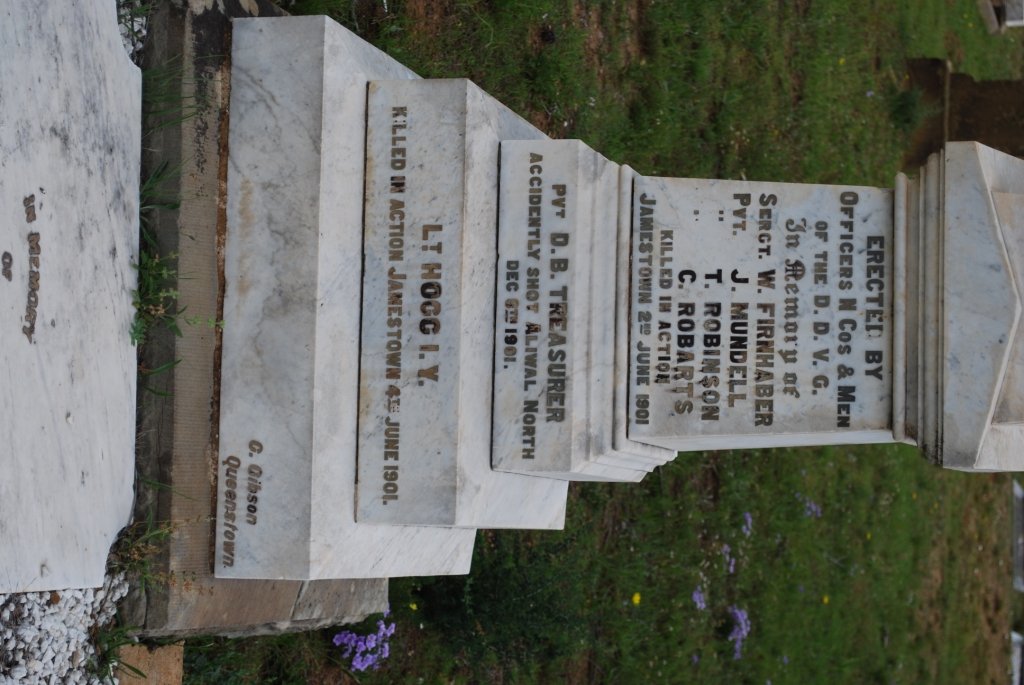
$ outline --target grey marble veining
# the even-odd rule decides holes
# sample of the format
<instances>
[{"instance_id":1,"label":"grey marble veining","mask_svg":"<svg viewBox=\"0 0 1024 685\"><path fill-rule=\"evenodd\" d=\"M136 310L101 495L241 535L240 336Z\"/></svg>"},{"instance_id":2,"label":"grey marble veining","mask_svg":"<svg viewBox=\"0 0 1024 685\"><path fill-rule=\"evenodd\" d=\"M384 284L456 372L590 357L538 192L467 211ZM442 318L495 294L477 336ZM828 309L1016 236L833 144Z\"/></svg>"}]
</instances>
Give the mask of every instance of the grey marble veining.
<instances>
[{"instance_id":1,"label":"grey marble veining","mask_svg":"<svg viewBox=\"0 0 1024 685\"><path fill-rule=\"evenodd\" d=\"M358 520L379 523L414 523L500 528L561 528L564 521L566 482L490 470L492 377L499 140L515 138L542 138L542 134L467 80L432 80L372 82L369 94L360 396Z\"/></svg>"},{"instance_id":2,"label":"grey marble veining","mask_svg":"<svg viewBox=\"0 0 1024 685\"><path fill-rule=\"evenodd\" d=\"M1024 470L1024 337L1021 333L1021 290L1024 279L1024 161L976 143L947 143L942 164L942 214L941 333L927 345L940 341L941 379L935 429L926 434L924 448L944 466L972 470ZM936 442L927 438L936 433Z\"/></svg>"},{"instance_id":3,"label":"grey marble veining","mask_svg":"<svg viewBox=\"0 0 1024 685\"><path fill-rule=\"evenodd\" d=\"M140 71L128 60L120 41L113 2L63 3L42 0L6 2L0 8L0 189L0 315L0 432L4 437L0 469L0 593L101 586L110 545L130 515L134 469L136 362L129 335L138 256L138 187L140 156Z\"/></svg>"},{"instance_id":4,"label":"grey marble veining","mask_svg":"<svg viewBox=\"0 0 1024 685\"><path fill-rule=\"evenodd\" d=\"M475 531L435 527L367 525L355 521L361 226L363 206L363 160L367 82L372 78L416 78L409 70L324 17L241 20L234 22L225 298L215 572L220 577L275 578L348 578L465 573L469 568Z\"/></svg>"},{"instance_id":5,"label":"grey marble veining","mask_svg":"<svg viewBox=\"0 0 1024 685\"><path fill-rule=\"evenodd\" d=\"M579 141L503 141L499 191L498 318L496 322L495 371L495 402L492 461L496 469L576 480L637 481L656 465L640 456L616 453L611 447L612 375L614 368L614 299L618 185L618 168Z\"/></svg>"},{"instance_id":6,"label":"grey marble veining","mask_svg":"<svg viewBox=\"0 0 1024 685\"><path fill-rule=\"evenodd\" d=\"M639 177L634 180L632 238L629 438L668 448L684 450L891 441L892 241L892 192L876 188Z\"/></svg>"}]
</instances>

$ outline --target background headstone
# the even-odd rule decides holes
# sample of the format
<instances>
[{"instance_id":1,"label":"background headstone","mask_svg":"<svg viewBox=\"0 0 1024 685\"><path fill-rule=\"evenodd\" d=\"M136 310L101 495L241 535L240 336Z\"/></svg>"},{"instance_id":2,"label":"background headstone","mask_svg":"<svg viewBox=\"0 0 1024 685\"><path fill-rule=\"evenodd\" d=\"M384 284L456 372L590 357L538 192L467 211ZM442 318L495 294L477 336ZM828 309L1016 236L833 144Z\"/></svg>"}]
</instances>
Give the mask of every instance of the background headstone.
<instances>
[{"instance_id":1,"label":"background headstone","mask_svg":"<svg viewBox=\"0 0 1024 685\"><path fill-rule=\"evenodd\" d=\"M136 359L129 335L137 254L141 100L139 71L127 58L119 35L113 2L70 3L19 1L0 6L0 218L0 431L4 445L0 453L0 592L41 590L102 585L108 550L119 529L129 521L134 475Z\"/></svg>"}]
</instances>

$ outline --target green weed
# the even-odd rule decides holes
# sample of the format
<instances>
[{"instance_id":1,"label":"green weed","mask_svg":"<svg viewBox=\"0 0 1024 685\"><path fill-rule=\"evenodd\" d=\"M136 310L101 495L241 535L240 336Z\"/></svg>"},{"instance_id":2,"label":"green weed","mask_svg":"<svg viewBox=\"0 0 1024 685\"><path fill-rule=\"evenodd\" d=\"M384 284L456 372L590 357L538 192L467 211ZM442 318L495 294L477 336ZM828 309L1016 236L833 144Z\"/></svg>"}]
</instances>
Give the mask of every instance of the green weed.
<instances>
[{"instance_id":1,"label":"green weed","mask_svg":"<svg viewBox=\"0 0 1024 685\"><path fill-rule=\"evenodd\" d=\"M173 531L172 525L168 522L157 521L154 513L151 509L144 520L137 520L122 530L110 554L108 565L112 572L123 572L144 591L149 584L168 585L172 579L156 569L160 566L156 557L164 551Z\"/></svg>"},{"instance_id":2,"label":"green weed","mask_svg":"<svg viewBox=\"0 0 1024 685\"><path fill-rule=\"evenodd\" d=\"M205 84L185 76L181 58L174 58L164 64L148 66L142 70L142 83L144 140L164 129L177 126L193 118L207 106Z\"/></svg>"},{"instance_id":3,"label":"green weed","mask_svg":"<svg viewBox=\"0 0 1024 685\"><path fill-rule=\"evenodd\" d=\"M120 647L137 643L137 639L132 636L134 629L130 627L116 625L95 629L92 635L95 653L89 670L103 682L112 684L118 682L115 671L119 668L141 679L146 679L146 674L136 667L121 660L119 656Z\"/></svg>"},{"instance_id":4,"label":"green weed","mask_svg":"<svg viewBox=\"0 0 1024 685\"><path fill-rule=\"evenodd\" d=\"M129 334L134 346L142 343L154 326L163 325L179 337L182 335L178 320L179 313L176 308L178 292L172 285L177 275L175 253L162 258L144 247L140 251L139 262L136 266L138 274L138 288L133 291L133 305L137 311Z\"/></svg>"},{"instance_id":5,"label":"green weed","mask_svg":"<svg viewBox=\"0 0 1024 685\"><path fill-rule=\"evenodd\" d=\"M182 276L177 270L177 253L161 254L150 232L150 222L156 210L176 210L180 203L171 197L167 187L177 176L179 171L163 163L142 182L140 191L141 243L138 263L134 265L138 275L138 284L132 295L136 312L129 333L133 346L143 343L154 328L161 326L169 330L177 337L182 337L181 322L191 326L204 325L211 328L222 328L223 322L212 317L195 315L184 316L186 308L178 306L178 291L175 284ZM174 361L169 366L165 365L160 369L165 370L178 363ZM149 374L156 373L150 369Z\"/></svg>"},{"instance_id":6,"label":"green weed","mask_svg":"<svg viewBox=\"0 0 1024 685\"><path fill-rule=\"evenodd\" d=\"M329 683L359 682L347 679L348 674L337 658L337 649L331 645L327 632L260 637L239 641L217 638L202 638L189 641L185 653L185 668L184 685L260 685L264 683L301 684L316 682Z\"/></svg>"},{"instance_id":7,"label":"green weed","mask_svg":"<svg viewBox=\"0 0 1024 685\"><path fill-rule=\"evenodd\" d=\"M146 23L153 10L152 3L139 0L132 0L124 2L118 2L117 7L117 21L122 33L129 38L132 48L132 58L135 59L145 37ZM145 20L140 22L137 20Z\"/></svg>"},{"instance_id":8,"label":"green weed","mask_svg":"<svg viewBox=\"0 0 1024 685\"><path fill-rule=\"evenodd\" d=\"M900 132L910 135L926 118L935 114L924 101L922 92L917 88L903 90L895 90L889 93L888 100L891 121Z\"/></svg>"},{"instance_id":9,"label":"green weed","mask_svg":"<svg viewBox=\"0 0 1024 685\"><path fill-rule=\"evenodd\" d=\"M140 345L155 326L163 324L180 337L181 332L177 322L176 302L178 293L174 286L177 278L176 254L161 256L150 230L152 216L157 210L176 210L180 203L174 198L174 192L166 187L176 179L179 172L166 163L161 164L143 180L140 186L140 250L138 263L134 265L137 272L137 287L132 294L136 314L132 322L129 334L133 345Z\"/></svg>"}]
</instances>

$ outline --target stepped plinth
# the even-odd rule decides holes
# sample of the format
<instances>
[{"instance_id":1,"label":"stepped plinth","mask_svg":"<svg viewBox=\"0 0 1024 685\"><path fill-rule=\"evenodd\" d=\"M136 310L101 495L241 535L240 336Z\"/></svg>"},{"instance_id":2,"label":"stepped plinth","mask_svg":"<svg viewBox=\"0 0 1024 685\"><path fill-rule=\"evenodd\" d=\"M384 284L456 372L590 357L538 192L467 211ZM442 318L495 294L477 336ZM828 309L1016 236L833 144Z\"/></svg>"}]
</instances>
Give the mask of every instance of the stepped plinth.
<instances>
[{"instance_id":1,"label":"stepped plinth","mask_svg":"<svg viewBox=\"0 0 1024 685\"><path fill-rule=\"evenodd\" d=\"M933 155L916 179L897 177L897 225L906 224L905 263L897 287L906 297L906 334L901 346L907 363L896 367L897 374L904 374L905 419L894 427L895 438L919 445L928 458L945 467L969 470L1021 470L1024 466L1024 338L1019 332L1024 264L1024 161L975 143L948 143L943 155Z\"/></svg>"},{"instance_id":2,"label":"stepped plinth","mask_svg":"<svg viewBox=\"0 0 1024 685\"><path fill-rule=\"evenodd\" d=\"M552 141L467 80L424 81L325 18L238 20L234 34L216 565L218 576L301 579L466 573L476 527L561 528L569 481L637 481L680 451L901 441L916 444L939 465L972 471L1024 467L1017 449L1024 432L1024 344L1017 339L1024 232L1024 162L974 144L951 144L912 180L900 174L893 188L648 177L608 160L579 141Z\"/></svg>"}]
</instances>

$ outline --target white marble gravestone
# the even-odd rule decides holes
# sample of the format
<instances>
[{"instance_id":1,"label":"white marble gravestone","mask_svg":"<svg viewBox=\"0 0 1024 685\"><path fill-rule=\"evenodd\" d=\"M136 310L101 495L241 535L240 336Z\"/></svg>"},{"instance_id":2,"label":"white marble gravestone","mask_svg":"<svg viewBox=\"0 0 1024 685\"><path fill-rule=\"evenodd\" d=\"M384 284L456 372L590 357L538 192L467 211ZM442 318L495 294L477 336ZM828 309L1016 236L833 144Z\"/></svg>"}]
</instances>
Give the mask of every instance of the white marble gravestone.
<instances>
[{"instance_id":1,"label":"white marble gravestone","mask_svg":"<svg viewBox=\"0 0 1024 685\"><path fill-rule=\"evenodd\" d=\"M372 83L368 93L365 224L357 502L357 518L360 522L423 524L502 528L562 528L567 484L561 481L493 471L490 467L490 445L497 207L495 202L500 139L543 137L540 132L465 79L425 81L384 81Z\"/></svg>"},{"instance_id":2,"label":"white marble gravestone","mask_svg":"<svg viewBox=\"0 0 1024 685\"><path fill-rule=\"evenodd\" d=\"M358 372L366 90L369 78L416 78L410 71L325 17L243 19L234 21L226 264L215 573L219 577L313 579L464 573L469 569L475 530L413 526L378 526L355 521Z\"/></svg>"},{"instance_id":3,"label":"white marble gravestone","mask_svg":"<svg viewBox=\"0 0 1024 685\"><path fill-rule=\"evenodd\" d=\"M1024 340L1020 324L1024 263L1024 161L976 143L949 142L942 156L935 154L914 182L899 178L896 186L906 213L897 215L897 226L906 222L906 251L904 284L897 286L907 291L906 336L901 345L907 361L895 368L907 378L899 384L905 394L905 434L896 436L920 445L928 457L946 467L970 470L1024 470Z\"/></svg>"},{"instance_id":4,"label":"white marble gravestone","mask_svg":"<svg viewBox=\"0 0 1024 685\"><path fill-rule=\"evenodd\" d=\"M1024 436L1024 343L1018 335L1024 259L1024 162L973 144L952 144L912 181L899 175L894 190L864 187L645 177L612 163L578 141L552 141L472 84L462 79L425 81L323 17L237 21L234 32L215 572L222 577L299 579L467 572L476 527L561 528L568 480L636 481L683 450L898 441L912 442L942 465L973 470L1024 467L1016 448Z\"/></svg>"},{"instance_id":5,"label":"white marble gravestone","mask_svg":"<svg viewBox=\"0 0 1024 685\"><path fill-rule=\"evenodd\" d=\"M949 143L942 155L934 155L913 181L899 174L893 191L865 188L638 177L634 183L630 327L629 438L680 450L899 441L918 445L936 464L966 470L1016 470L1024 468L1024 344L1020 337L1021 279L1024 275L1024 161L974 143Z\"/></svg>"},{"instance_id":6,"label":"white marble gravestone","mask_svg":"<svg viewBox=\"0 0 1024 685\"><path fill-rule=\"evenodd\" d=\"M615 451L611 442L616 338L614 328L619 182L619 168L579 141L539 141L507 141L502 144L499 233L492 462L495 469L577 480L637 481L666 459L651 458L646 454Z\"/></svg>"},{"instance_id":7,"label":"white marble gravestone","mask_svg":"<svg viewBox=\"0 0 1024 685\"><path fill-rule=\"evenodd\" d=\"M832 442L876 442L891 439L892 411L891 386L892 192L875 188L639 177L634 182L633 206L630 435L635 439L679 450L715 449L736 445L745 437L758 446L826 444Z\"/></svg>"},{"instance_id":8,"label":"white marble gravestone","mask_svg":"<svg viewBox=\"0 0 1024 685\"><path fill-rule=\"evenodd\" d=\"M129 335L137 255L140 146L140 74L121 46L113 2L60 3L51 1L15 1L0 6L0 205L0 339L4 351L0 360L0 473L0 593L102 585L109 548L120 528L128 522L133 497L136 363Z\"/></svg>"}]
</instances>

